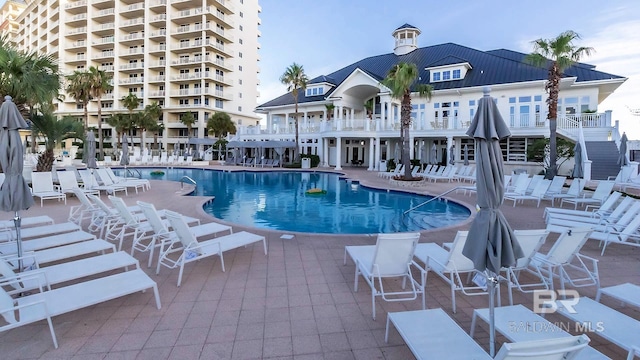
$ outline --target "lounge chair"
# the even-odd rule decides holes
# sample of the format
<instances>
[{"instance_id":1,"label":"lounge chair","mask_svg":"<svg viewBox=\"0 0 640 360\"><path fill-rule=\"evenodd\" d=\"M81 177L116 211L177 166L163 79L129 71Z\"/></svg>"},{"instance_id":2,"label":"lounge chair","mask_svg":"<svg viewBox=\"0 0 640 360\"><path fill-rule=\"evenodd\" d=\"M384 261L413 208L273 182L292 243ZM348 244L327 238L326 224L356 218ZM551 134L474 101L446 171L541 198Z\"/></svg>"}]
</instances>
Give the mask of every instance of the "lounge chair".
<instances>
[{"instance_id":1,"label":"lounge chair","mask_svg":"<svg viewBox=\"0 0 640 360\"><path fill-rule=\"evenodd\" d=\"M113 162L112 157L105 154L103 162L104 166L111 166Z\"/></svg>"},{"instance_id":2,"label":"lounge chair","mask_svg":"<svg viewBox=\"0 0 640 360\"><path fill-rule=\"evenodd\" d=\"M89 170L79 170L79 173L82 179L85 188L88 189L103 191L109 194L114 194L120 191L124 191L127 196L128 194L127 188L125 186L115 185L99 185L99 184L94 174Z\"/></svg>"},{"instance_id":3,"label":"lounge chair","mask_svg":"<svg viewBox=\"0 0 640 360\"><path fill-rule=\"evenodd\" d=\"M133 188L138 195L138 189L142 189L144 191L146 187L145 183L141 181L135 181L131 180L127 181L122 181L115 183L109 174L106 169L102 168L103 169L96 169L96 173L104 185L109 186L122 186L126 188Z\"/></svg>"},{"instance_id":4,"label":"lounge chair","mask_svg":"<svg viewBox=\"0 0 640 360\"><path fill-rule=\"evenodd\" d=\"M556 175L552 180L551 184L548 189L545 195L544 199L551 200L552 195L558 194L562 193L566 180L566 176L560 176Z\"/></svg>"},{"instance_id":5,"label":"lounge chair","mask_svg":"<svg viewBox=\"0 0 640 360\"><path fill-rule=\"evenodd\" d=\"M37 226L50 225L54 224L54 220L50 217L45 215L36 216L24 217L21 218L21 228L25 228ZM7 229L13 228L15 225L14 220L0 220L0 231Z\"/></svg>"},{"instance_id":6,"label":"lounge chair","mask_svg":"<svg viewBox=\"0 0 640 360\"><path fill-rule=\"evenodd\" d=\"M185 160L186 165L192 165L193 163L193 156L187 156Z\"/></svg>"},{"instance_id":7,"label":"lounge chair","mask_svg":"<svg viewBox=\"0 0 640 360\"><path fill-rule=\"evenodd\" d=\"M599 206L595 206L587 205L584 210L564 209L560 208L546 207L543 216L548 223L549 218L558 216L561 217L564 215L579 216L594 218L603 218L609 216L614 211L624 205L623 211L631 204L632 198L626 197L619 202L622 195L620 192L615 191ZM590 211L589 207L594 207L594 209Z\"/></svg>"},{"instance_id":8,"label":"lounge chair","mask_svg":"<svg viewBox=\"0 0 640 360\"><path fill-rule=\"evenodd\" d=\"M547 229L554 232L562 232L575 227L589 227L598 234L591 234L597 238L608 237L608 234L619 234L624 232L629 225L637 216L640 211L640 202L633 200L631 206L622 212L622 215L618 217L619 212L617 211L603 221L602 219L567 215L550 218L547 223ZM630 236L635 229L631 228L627 231L631 231Z\"/></svg>"},{"instance_id":9,"label":"lounge chair","mask_svg":"<svg viewBox=\"0 0 640 360\"><path fill-rule=\"evenodd\" d=\"M546 180L544 179L537 182L537 184L533 190L530 194L524 194L508 193L504 195L504 199L513 201L513 208L518 201L523 202L526 200L530 200L537 201L537 207L539 207L542 200L551 184L551 180Z\"/></svg>"},{"instance_id":10,"label":"lounge chair","mask_svg":"<svg viewBox=\"0 0 640 360\"><path fill-rule=\"evenodd\" d=\"M456 313L455 291L461 291L466 295L473 295L488 294L486 289L483 285L469 284L465 284L461 278L461 275L469 275L476 274L480 276L485 276L476 270L472 261L462 254L462 250L467 239L468 231L458 231L449 251L434 243L422 243L417 245L414 256L425 264L427 274L432 271L449 284L450 288L453 312Z\"/></svg>"},{"instance_id":11,"label":"lounge chair","mask_svg":"<svg viewBox=\"0 0 640 360\"><path fill-rule=\"evenodd\" d=\"M166 221L162 221L160 213L155 208L154 204L138 201L137 204L141 209L147 221L153 232L151 237L134 238L131 250L132 257L136 251L144 252L149 251L148 268L152 263L154 250L156 247L163 248L167 248L165 242L169 242L178 241L174 231L170 231ZM222 232L226 232L233 233L232 227L212 222L212 223L190 226L189 228L196 238L207 236L217 235Z\"/></svg>"},{"instance_id":12,"label":"lounge chair","mask_svg":"<svg viewBox=\"0 0 640 360\"><path fill-rule=\"evenodd\" d=\"M566 201L568 204L574 204L574 209L577 209L577 205L595 205L599 206L605 201L612 191L615 184L613 181L600 181L594 192L591 197L573 198L563 198L560 206L562 207Z\"/></svg>"},{"instance_id":13,"label":"lounge chair","mask_svg":"<svg viewBox=\"0 0 640 360\"><path fill-rule=\"evenodd\" d=\"M22 242L22 251L26 252L31 251L36 251L85 241L95 239L95 236L85 231L75 231L56 235L45 236L32 239ZM0 253L5 254L13 254L17 249L17 245L13 240L8 242L0 242Z\"/></svg>"},{"instance_id":14,"label":"lounge chair","mask_svg":"<svg viewBox=\"0 0 640 360\"><path fill-rule=\"evenodd\" d=\"M71 232L80 231L81 229L79 225L69 222L53 224L48 225L36 226L26 228L22 228L20 234L22 240L27 240L42 237ZM16 239L16 233L15 228L10 228L5 229L0 235L4 235L10 239Z\"/></svg>"},{"instance_id":15,"label":"lounge chair","mask_svg":"<svg viewBox=\"0 0 640 360\"><path fill-rule=\"evenodd\" d=\"M638 216L636 211L636 217L622 230L617 231L610 228L605 229L604 231L598 230L593 231L590 236L591 239L600 240L602 243L602 248L601 255L604 255L606 248L609 243L615 243L623 245L640 246L640 233L637 232L640 228L640 216Z\"/></svg>"},{"instance_id":16,"label":"lounge chair","mask_svg":"<svg viewBox=\"0 0 640 360\"><path fill-rule=\"evenodd\" d=\"M160 165L168 165L168 156L167 152L162 152L159 161Z\"/></svg>"},{"instance_id":17,"label":"lounge chair","mask_svg":"<svg viewBox=\"0 0 640 360\"><path fill-rule=\"evenodd\" d=\"M52 317L66 313L148 289L153 289L157 308L160 309L161 305L156 283L140 269L137 269L47 291L43 291L39 293L12 299L6 291L0 288L0 309L4 310L1 314L9 325L0 326L0 331L8 330L42 320L47 320L54 345L57 349L58 345L51 319ZM16 312L19 316L15 316Z\"/></svg>"},{"instance_id":18,"label":"lounge chair","mask_svg":"<svg viewBox=\"0 0 640 360\"><path fill-rule=\"evenodd\" d=\"M513 305L511 306L496 307L494 310L494 322L496 331L502 335L509 341L517 343L571 338L572 335L548 320L528 309L522 305ZM477 325L479 319L489 324L489 308L474 309L469 336L474 336ZM609 359L608 357L589 346L587 344L574 359ZM588 337L584 342L588 342ZM557 359L567 359L561 357Z\"/></svg>"},{"instance_id":19,"label":"lounge chair","mask_svg":"<svg viewBox=\"0 0 640 360\"><path fill-rule=\"evenodd\" d=\"M55 190L54 186L51 172L32 172L32 195L36 197L40 198L42 208L44 200L54 199L59 201L63 200L66 206L66 194L60 191Z\"/></svg>"},{"instance_id":20,"label":"lounge chair","mask_svg":"<svg viewBox=\"0 0 640 360\"><path fill-rule=\"evenodd\" d=\"M629 283L625 283L617 285L601 288L599 289L595 298L596 301L600 301L602 295L606 295L615 299L619 301L624 304L632 305L640 309L640 285L633 284Z\"/></svg>"},{"instance_id":21,"label":"lounge chair","mask_svg":"<svg viewBox=\"0 0 640 360\"><path fill-rule=\"evenodd\" d=\"M504 195L505 197L512 196L522 196L526 195L527 188L531 180L527 174L520 174L514 181L513 177L511 183L515 184L512 190L508 188Z\"/></svg>"},{"instance_id":22,"label":"lounge chair","mask_svg":"<svg viewBox=\"0 0 640 360\"><path fill-rule=\"evenodd\" d=\"M135 183L140 183L144 184L147 190L150 189L150 181L146 179L144 179L133 177L126 177L117 176L113 171L111 168L105 168L106 171L108 175L114 183L118 185L122 183L132 182Z\"/></svg>"},{"instance_id":23,"label":"lounge chair","mask_svg":"<svg viewBox=\"0 0 640 360\"><path fill-rule=\"evenodd\" d=\"M243 231L205 241L199 242L190 229L184 218L181 214L166 210L165 214L177 236L179 241L175 241L168 244L166 248L161 248L156 273L159 273L161 265L172 269L178 267L180 268L178 277L177 286L180 286L185 264L215 255L219 256L221 264L222 271L225 271L223 252L258 242L262 242L265 255L267 255L267 250L266 237ZM178 258L173 260L170 256L175 253L178 253Z\"/></svg>"},{"instance_id":24,"label":"lounge chair","mask_svg":"<svg viewBox=\"0 0 640 360\"><path fill-rule=\"evenodd\" d=\"M595 285L598 290L599 284L598 260L579 253L579 252L593 231L589 228L574 228L566 231L561 234L552 247L546 254L536 253L531 260L530 265L535 271L539 271L548 279L547 283L551 289L554 289L554 278L560 278L561 290L565 290L565 283L568 283L574 287L582 287ZM590 266L586 265L590 262Z\"/></svg>"},{"instance_id":25,"label":"lounge chair","mask_svg":"<svg viewBox=\"0 0 640 360\"><path fill-rule=\"evenodd\" d=\"M30 281L17 281L8 284L15 289L10 292L12 294L19 293L35 289L41 284L51 291L51 286L90 276L121 269L129 270L129 268L136 269L139 267L136 259L124 252L116 252L73 261L65 262L41 268L35 260L31 261L32 265L29 269L18 274L15 273L10 261L16 262L15 259L7 258L9 259L0 258L0 281L7 281L12 278L18 280L22 276L38 275L39 279Z\"/></svg>"},{"instance_id":26,"label":"lounge chair","mask_svg":"<svg viewBox=\"0 0 640 360\"><path fill-rule=\"evenodd\" d=\"M355 270L354 291L357 291L359 275L362 275L371 289L372 314L375 321L376 315L375 300L377 296L388 302L415 300L421 293L422 297L422 308L426 309L425 296L425 270L413 261L415 248L420 237L420 233L395 233L393 234L378 234L376 245L354 246L345 246L344 264L348 254L355 264ZM403 291L395 291L385 290L383 282L384 278L402 278ZM411 269L413 265L420 273L420 281L415 281ZM407 279L411 289L404 290Z\"/></svg>"},{"instance_id":27,"label":"lounge chair","mask_svg":"<svg viewBox=\"0 0 640 360\"><path fill-rule=\"evenodd\" d=\"M534 255L538 252L545 241L549 233L547 230L514 230L515 237L523 252L523 257L518 259L514 266L502 269L506 274L506 278L509 294L509 299L510 305L513 305L513 289L516 288L522 292L527 293L537 290L546 289L549 287L543 274L536 268L531 268L530 263ZM537 278L536 282L521 283L519 279L522 272L526 273L532 277Z\"/></svg>"},{"instance_id":28,"label":"lounge chair","mask_svg":"<svg viewBox=\"0 0 640 360\"><path fill-rule=\"evenodd\" d=\"M635 355L640 355L640 321L626 315L598 302L586 297L580 297L578 302L570 302L570 306L561 301L556 302L557 313L579 324L585 324L590 325L593 333L624 349L628 353L627 360L633 360Z\"/></svg>"},{"instance_id":29,"label":"lounge chair","mask_svg":"<svg viewBox=\"0 0 640 360\"><path fill-rule=\"evenodd\" d=\"M66 171L58 172L58 179L60 186L60 191L66 194L69 193L74 193L74 189L78 189L86 194L93 194L99 196L100 192L99 190L95 189L81 188L78 183L76 177L75 173Z\"/></svg>"},{"instance_id":30,"label":"lounge chair","mask_svg":"<svg viewBox=\"0 0 640 360\"><path fill-rule=\"evenodd\" d=\"M388 313L385 335L385 342L388 342L390 324L394 325L415 357L422 360L435 360L446 359L450 360L485 359L513 360L518 359L571 359L588 345L589 339L586 335L543 340L512 343L505 343L498 352L494 358L488 354L452 319L441 309L422 310Z\"/></svg>"},{"instance_id":31,"label":"lounge chair","mask_svg":"<svg viewBox=\"0 0 640 360\"><path fill-rule=\"evenodd\" d=\"M583 179L573 179L573 180L567 191L568 192L563 193L555 194L551 196L552 206L554 205L556 199L574 199L580 197L587 182Z\"/></svg>"},{"instance_id":32,"label":"lounge chair","mask_svg":"<svg viewBox=\"0 0 640 360\"><path fill-rule=\"evenodd\" d=\"M103 238L107 232L116 230L113 227L119 226L121 223L120 216L118 210L110 207L103 201L100 198L93 195L87 195L87 197L92 203L100 209L100 213L96 216L100 217L96 221L97 224L99 224L99 237ZM141 211L137 205L133 207L126 208L131 212L139 212ZM98 229L89 229L92 231L98 231Z\"/></svg>"}]
</instances>

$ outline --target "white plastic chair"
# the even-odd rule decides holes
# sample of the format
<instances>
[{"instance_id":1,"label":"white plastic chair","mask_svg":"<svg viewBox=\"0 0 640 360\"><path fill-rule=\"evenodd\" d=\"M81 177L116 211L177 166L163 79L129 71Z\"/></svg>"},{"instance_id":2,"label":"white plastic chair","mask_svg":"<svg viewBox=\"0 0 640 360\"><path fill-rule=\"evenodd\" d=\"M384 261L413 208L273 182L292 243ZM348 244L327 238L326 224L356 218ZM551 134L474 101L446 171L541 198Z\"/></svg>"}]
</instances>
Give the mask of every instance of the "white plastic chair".
<instances>
[{"instance_id":1,"label":"white plastic chair","mask_svg":"<svg viewBox=\"0 0 640 360\"><path fill-rule=\"evenodd\" d=\"M355 265L354 291L357 291L359 275L362 275L371 289L372 314L374 321L376 317L375 298L379 296L386 301L404 301L413 300L422 294L422 308L426 309L425 296L425 270L413 261L414 252L418 241L420 237L420 233L395 233L391 234L378 234L376 245L362 246L345 246L344 264L349 254ZM387 278L402 278L403 291L393 291L385 290L383 280ZM411 271L412 266L418 269L421 275L420 281L415 280ZM407 281L409 279L410 289L404 290Z\"/></svg>"},{"instance_id":2,"label":"white plastic chair","mask_svg":"<svg viewBox=\"0 0 640 360\"><path fill-rule=\"evenodd\" d=\"M434 243L420 243L416 248L415 257L425 264L425 268L428 276L429 271L432 271L449 284L451 293L452 305L453 312L456 313L455 291L461 291L466 295L479 295L488 293L485 287L481 285L472 284L468 284L462 280L461 275L465 274L470 277L470 275L476 274L480 276L485 276L476 270L472 261L462 254L462 250L467 239L468 231L458 231L449 251Z\"/></svg>"},{"instance_id":3,"label":"white plastic chair","mask_svg":"<svg viewBox=\"0 0 640 360\"><path fill-rule=\"evenodd\" d=\"M41 202L41 208L43 205L43 201L48 199L63 200L66 206L66 194L59 191L55 190L52 178L51 172L33 172L31 176L32 176L32 195L40 198Z\"/></svg>"},{"instance_id":4,"label":"white plastic chair","mask_svg":"<svg viewBox=\"0 0 640 360\"><path fill-rule=\"evenodd\" d=\"M535 271L539 271L548 278L547 283L552 290L554 289L553 278L560 278L561 290L565 290L565 283L569 283L574 287L590 286L595 285L599 290L599 283L598 260L579 253L582 247L590 236L593 231L589 228L574 228L568 230L561 234L547 254L536 253L531 260L530 265ZM590 267L585 263L590 261Z\"/></svg>"}]
</instances>

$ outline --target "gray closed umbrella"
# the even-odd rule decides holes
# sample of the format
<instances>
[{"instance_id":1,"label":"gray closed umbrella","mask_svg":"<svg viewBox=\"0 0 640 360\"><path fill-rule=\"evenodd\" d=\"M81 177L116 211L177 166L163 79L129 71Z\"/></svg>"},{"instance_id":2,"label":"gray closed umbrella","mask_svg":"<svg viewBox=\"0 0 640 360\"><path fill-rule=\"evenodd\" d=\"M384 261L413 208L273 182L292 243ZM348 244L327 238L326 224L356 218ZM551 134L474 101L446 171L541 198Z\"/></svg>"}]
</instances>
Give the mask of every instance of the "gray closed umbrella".
<instances>
[{"instance_id":1,"label":"gray closed umbrella","mask_svg":"<svg viewBox=\"0 0 640 360\"><path fill-rule=\"evenodd\" d=\"M394 153L394 157L395 163L399 165L401 162L401 153L400 144L398 143L395 144Z\"/></svg>"},{"instance_id":2,"label":"gray closed umbrella","mask_svg":"<svg viewBox=\"0 0 640 360\"><path fill-rule=\"evenodd\" d=\"M435 143L434 143L431 148L430 155L430 164L437 164L437 149Z\"/></svg>"},{"instance_id":3,"label":"gray closed umbrella","mask_svg":"<svg viewBox=\"0 0 640 360\"><path fill-rule=\"evenodd\" d=\"M455 163L455 148L453 144L450 148L449 157L449 164L454 165Z\"/></svg>"},{"instance_id":4,"label":"gray closed umbrella","mask_svg":"<svg viewBox=\"0 0 640 360\"><path fill-rule=\"evenodd\" d=\"M573 178L582 178L584 177L583 170L583 165L582 154L581 145L579 141L577 141L574 148L574 160L575 162L572 174Z\"/></svg>"},{"instance_id":5,"label":"gray closed umbrella","mask_svg":"<svg viewBox=\"0 0 640 360\"><path fill-rule=\"evenodd\" d=\"M423 144L421 154L421 162L422 164L426 164L429 162L428 157L427 147L426 144Z\"/></svg>"},{"instance_id":6,"label":"gray closed umbrella","mask_svg":"<svg viewBox=\"0 0 640 360\"><path fill-rule=\"evenodd\" d=\"M87 152L86 163L87 168L95 169L97 167L95 155L96 151L96 143L95 136L92 130L87 132L86 140L87 144L86 145Z\"/></svg>"},{"instance_id":7,"label":"gray closed umbrella","mask_svg":"<svg viewBox=\"0 0 640 360\"><path fill-rule=\"evenodd\" d=\"M502 152L500 146L500 140L509 137L511 134L502 117L493 98L489 96L490 89L484 88L484 97L479 100L477 111L466 134L475 138L477 203L480 209L472 222L467 240L463 249L463 254L473 262L476 269L481 272L488 272L490 319L490 353L493 357L495 350L494 296L497 279L497 275L503 267L510 267L516 264L517 259L522 257L523 253L510 226L499 208L503 204L504 190L504 173Z\"/></svg>"},{"instance_id":8,"label":"gray closed umbrella","mask_svg":"<svg viewBox=\"0 0 640 360\"><path fill-rule=\"evenodd\" d=\"M22 248L20 230L21 223L20 210L25 210L31 207L35 203L27 183L23 177L23 163L24 157L23 146L19 132L19 129L23 129L28 127L17 107L10 96L6 96L4 102L0 107L0 165L5 175L5 179L0 188L0 210L10 212L14 212L14 223L16 230L17 255L22 258ZM22 260L18 260L18 271L22 271Z\"/></svg>"},{"instance_id":9,"label":"gray closed umbrella","mask_svg":"<svg viewBox=\"0 0 640 360\"><path fill-rule=\"evenodd\" d=\"M120 161L120 165L126 166L129 165L129 157L128 140L126 134L123 135L122 144L122 155Z\"/></svg>"},{"instance_id":10,"label":"gray closed umbrella","mask_svg":"<svg viewBox=\"0 0 640 360\"><path fill-rule=\"evenodd\" d=\"M466 166L470 165L469 164L468 155L468 147L466 143L464 146L463 153L464 151L464 160L463 164Z\"/></svg>"},{"instance_id":11,"label":"gray closed umbrella","mask_svg":"<svg viewBox=\"0 0 640 360\"><path fill-rule=\"evenodd\" d=\"M619 152L619 157L617 163L619 165L622 167L626 166L630 163L629 162L626 155L627 151L627 143L628 139L625 132L623 134L620 141Z\"/></svg>"}]
</instances>

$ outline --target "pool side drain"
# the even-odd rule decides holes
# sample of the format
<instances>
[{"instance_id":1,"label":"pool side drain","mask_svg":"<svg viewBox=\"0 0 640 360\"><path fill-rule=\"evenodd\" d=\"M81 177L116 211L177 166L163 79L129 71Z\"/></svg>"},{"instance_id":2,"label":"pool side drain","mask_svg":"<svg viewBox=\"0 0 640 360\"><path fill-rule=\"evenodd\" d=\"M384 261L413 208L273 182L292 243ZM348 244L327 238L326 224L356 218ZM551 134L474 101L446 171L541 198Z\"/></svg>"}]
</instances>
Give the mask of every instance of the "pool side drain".
<instances>
[{"instance_id":1,"label":"pool side drain","mask_svg":"<svg viewBox=\"0 0 640 360\"><path fill-rule=\"evenodd\" d=\"M284 239L293 239L294 237L294 235L290 234L284 234L279 238Z\"/></svg>"}]
</instances>

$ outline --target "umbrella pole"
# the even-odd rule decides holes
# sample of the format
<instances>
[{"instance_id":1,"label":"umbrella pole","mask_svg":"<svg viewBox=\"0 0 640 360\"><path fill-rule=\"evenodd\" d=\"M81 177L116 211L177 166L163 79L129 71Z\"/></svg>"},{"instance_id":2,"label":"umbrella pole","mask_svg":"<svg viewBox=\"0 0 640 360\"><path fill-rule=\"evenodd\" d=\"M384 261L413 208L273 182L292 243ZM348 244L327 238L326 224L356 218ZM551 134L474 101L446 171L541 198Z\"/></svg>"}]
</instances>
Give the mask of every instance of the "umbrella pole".
<instances>
[{"instance_id":1,"label":"umbrella pole","mask_svg":"<svg viewBox=\"0 0 640 360\"><path fill-rule=\"evenodd\" d=\"M20 230L21 226L21 220L20 215L18 211L16 211L15 214L14 219L14 223L16 230L16 237L18 256L18 272L22 272L23 263L22 256L23 256L21 238Z\"/></svg>"},{"instance_id":2,"label":"umbrella pole","mask_svg":"<svg viewBox=\"0 0 640 360\"><path fill-rule=\"evenodd\" d=\"M492 272L488 272L487 280L489 288L489 323L490 327L489 331L490 339L490 356L493 357L495 356L495 302L494 303L496 286L498 283L497 275Z\"/></svg>"}]
</instances>

